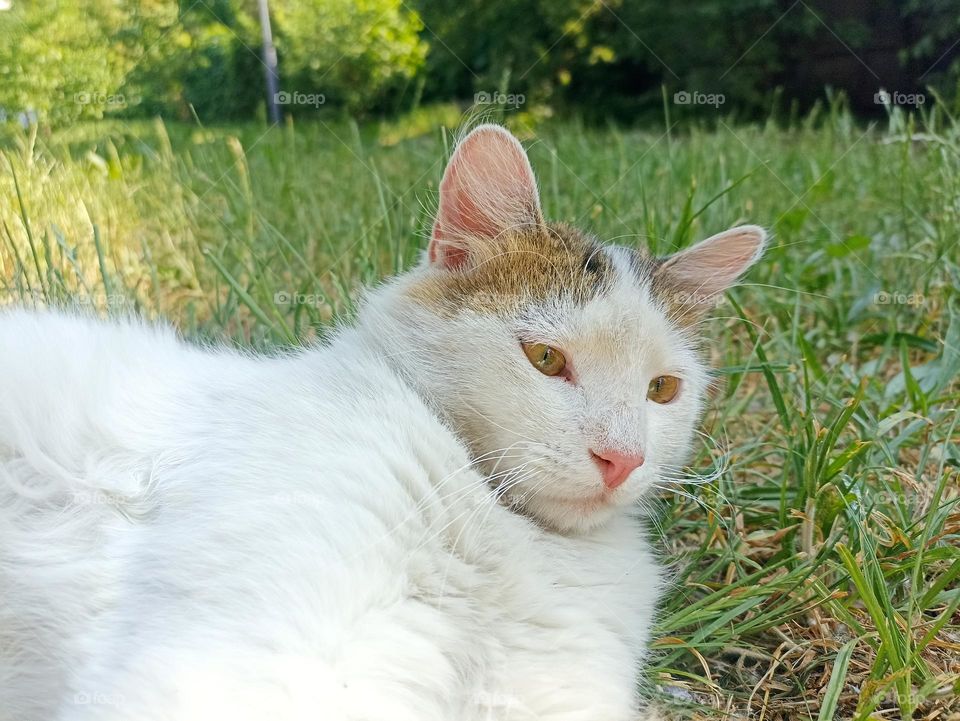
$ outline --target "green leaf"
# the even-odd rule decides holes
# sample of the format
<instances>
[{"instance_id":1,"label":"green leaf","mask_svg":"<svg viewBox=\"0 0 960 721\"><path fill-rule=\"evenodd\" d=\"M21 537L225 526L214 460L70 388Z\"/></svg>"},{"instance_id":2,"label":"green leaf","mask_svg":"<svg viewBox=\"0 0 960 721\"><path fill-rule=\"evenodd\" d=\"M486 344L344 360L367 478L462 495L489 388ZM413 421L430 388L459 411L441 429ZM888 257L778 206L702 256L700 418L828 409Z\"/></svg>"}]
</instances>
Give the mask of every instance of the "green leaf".
<instances>
[{"instance_id":1,"label":"green leaf","mask_svg":"<svg viewBox=\"0 0 960 721\"><path fill-rule=\"evenodd\" d=\"M826 688L817 721L833 721L835 712L846 681L847 672L852 653L858 642L858 639L853 639L842 646L833 663L830 679Z\"/></svg>"}]
</instances>

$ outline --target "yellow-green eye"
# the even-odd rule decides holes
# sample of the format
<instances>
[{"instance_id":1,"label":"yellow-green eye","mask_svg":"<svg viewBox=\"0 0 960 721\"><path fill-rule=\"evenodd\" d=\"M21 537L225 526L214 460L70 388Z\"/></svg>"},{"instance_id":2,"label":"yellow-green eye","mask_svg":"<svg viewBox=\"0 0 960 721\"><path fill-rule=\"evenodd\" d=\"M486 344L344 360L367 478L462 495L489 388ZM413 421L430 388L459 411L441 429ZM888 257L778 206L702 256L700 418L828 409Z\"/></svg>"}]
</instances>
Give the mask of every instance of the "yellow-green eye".
<instances>
[{"instance_id":1,"label":"yellow-green eye","mask_svg":"<svg viewBox=\"0 0 960 721\"><path fill-rule=\"evenodd\" d=\"M679 390L680 383L679 379L673 376L665 375L654 378L650 383L648 389L647 398L657 403L664 404L668 403L675 398Z\"/></svg>"},{"instance_id":2,"label":"yellow-green eye","mask_svg":"<svg viewBox=\"0 0 960 721\"><path fill-rule=\"evenodd\" d=\"M534 367L542 373L548 376L555 376L563 372L566 364L566 360L561 352L545 344L539 343L523 343L522 345L524 352Z\"/></svg>"}]
</instances>

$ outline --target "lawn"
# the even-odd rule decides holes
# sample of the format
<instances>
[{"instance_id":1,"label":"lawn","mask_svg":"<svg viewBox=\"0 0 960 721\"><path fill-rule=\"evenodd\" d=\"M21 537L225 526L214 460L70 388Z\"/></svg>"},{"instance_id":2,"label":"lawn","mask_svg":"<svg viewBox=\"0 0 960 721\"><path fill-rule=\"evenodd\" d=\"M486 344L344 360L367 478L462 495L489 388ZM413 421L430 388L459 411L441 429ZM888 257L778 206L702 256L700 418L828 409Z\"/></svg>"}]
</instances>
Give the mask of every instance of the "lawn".
<instances>
[{"instance_id":1,"label":"lawn","mask_svg":"<svg viewBox=\"0 0 960 721\"><path fill-rule=\"evenodd\" d=\"M661 614L654 658L644 684L683 717L790 719L960 719L960 380L960 251L960 127L934 108L923 119L898 112L874 126L854 121L839 103L805 118L749 125L720 120L712 127L668 120L653 129L591 128L572 121L516 122L538 173L546 216L580 224L605 239L665 253L742 221L763 224L774 232L768 254L704 326L707 353L717 378L692 471L702 480L656 498L650 531L672 570L672 587ZM0 162L0 302L67 303L106 312L168 318L188 336L263 348L308 342L353 312L361 287L416 263L429 231L440 173L461 116L451 106L386 122L361 124L321 119L269 129L258 124L210 128L152 122L87 124L63 131L7 132Z\"/></svg>"}]
</instances>

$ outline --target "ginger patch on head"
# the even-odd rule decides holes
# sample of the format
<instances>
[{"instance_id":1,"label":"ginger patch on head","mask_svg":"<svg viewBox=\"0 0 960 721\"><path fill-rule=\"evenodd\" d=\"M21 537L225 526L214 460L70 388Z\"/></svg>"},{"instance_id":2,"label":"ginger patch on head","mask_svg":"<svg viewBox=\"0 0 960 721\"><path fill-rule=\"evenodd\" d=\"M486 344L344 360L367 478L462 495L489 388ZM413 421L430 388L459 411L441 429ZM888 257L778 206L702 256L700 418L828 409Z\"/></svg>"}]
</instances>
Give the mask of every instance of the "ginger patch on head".
<instances>
[{"instance_id":1,"label":"ginger patch on head","mask_svg":"<svg viewBox=\"0 0 960 721\"><path fill-rule=\"evenodd\" d=\"M452 315L462 309L491 314L511 313L526 305L562 298L581 305L593 298L612 281L614 269L599 243L576 229L564 224L544 224L505 232L488 245L489 251L475 258L473 262L453 271L434 272L425 276L410 289L412 299L444 315Z\"/></svg>"}]
</instances>

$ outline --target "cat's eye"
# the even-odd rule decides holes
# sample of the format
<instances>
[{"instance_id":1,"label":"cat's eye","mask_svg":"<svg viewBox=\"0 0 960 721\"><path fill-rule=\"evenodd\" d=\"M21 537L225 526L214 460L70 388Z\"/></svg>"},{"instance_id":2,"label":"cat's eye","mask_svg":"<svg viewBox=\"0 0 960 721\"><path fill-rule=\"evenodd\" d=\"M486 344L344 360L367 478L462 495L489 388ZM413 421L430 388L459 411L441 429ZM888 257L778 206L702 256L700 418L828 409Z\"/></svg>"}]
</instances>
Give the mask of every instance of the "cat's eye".
<instances>
[{"instance_id":1,"label":"cat's eye","mask_svg":"<svg viewBox=\"0 0 960 721\"><path fill-rule=\"evenodd\" d=\"M677 396L680 385L680 381L677 377L666 375L655 377L649 384L648 389L647 398L659 404L665 404L670 402Z\"/></svg>"},{"instance_id":2,"label":"cat's eye","mask_svg":"<svg viewBox=\"0 0 960 721\"><path fill-rule=\"evenodd\" d=\"M556 349L548 345L541 343L523 343L522 347L527 357L533 366L542 373L548 376L556 376L563 372L566 366L566 360L563 354Z\"/></svg>"}]
</instances>

